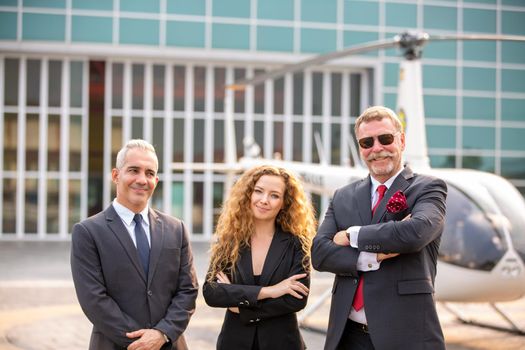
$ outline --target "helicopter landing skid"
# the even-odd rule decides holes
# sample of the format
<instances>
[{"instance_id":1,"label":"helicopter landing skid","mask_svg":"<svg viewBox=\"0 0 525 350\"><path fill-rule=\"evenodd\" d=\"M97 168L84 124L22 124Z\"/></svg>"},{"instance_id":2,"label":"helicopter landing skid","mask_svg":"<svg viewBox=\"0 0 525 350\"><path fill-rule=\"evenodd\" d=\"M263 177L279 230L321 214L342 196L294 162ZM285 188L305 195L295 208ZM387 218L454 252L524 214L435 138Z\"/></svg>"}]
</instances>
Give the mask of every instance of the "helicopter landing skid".
<instances>
[{"instance_id":1,"label":"helicopter landing skid","mask_svg":"<svg viewBox=\"0 0 525 350\"><path fill-rule=\"evenodd\" d=\"M509 327L499 326L487 323L477 321L466 317L462 314L456 309L452 307L446 302L439 303L449 312L455 316L461 323L469 325L501 331L518 335L525 336L525 330L521 329L509 316L494 303L488 303L491 307L505 322L509 324Z\"/></svg>"}]
</instances>

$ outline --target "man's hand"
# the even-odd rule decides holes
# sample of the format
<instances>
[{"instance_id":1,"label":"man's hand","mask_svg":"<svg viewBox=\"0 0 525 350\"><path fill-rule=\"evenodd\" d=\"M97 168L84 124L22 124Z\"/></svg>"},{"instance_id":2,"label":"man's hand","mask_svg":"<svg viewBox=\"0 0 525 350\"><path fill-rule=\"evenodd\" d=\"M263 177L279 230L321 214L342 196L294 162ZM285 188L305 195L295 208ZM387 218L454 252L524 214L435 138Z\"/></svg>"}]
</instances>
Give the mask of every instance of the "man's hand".
<instances>
[{"instance_id":1,"label":"man's hand","mask_svg":"<svg viewBox=\"0 0 525 350\"><path fill-rule=\"evenodd\" d=\"M126 337L134 339L139 338L136 340L127 347L128 350L158 350L165 344L165 340L163 334L159 330L155 329L142 329L135 331L126 333Z\"/></svg>"},{"instance_id":2,"label":"man's hand","mask_svg":"<svg viewBox=\"0 0 525 350\"><path fill-rule=\"evenodd\" d=\"M337 245L342 246L349 246L350 244L350 242L348 238L346 230L343 230L336 233L333 238L333 242Z\"/></svg>"},{"instance_id":3,"label":"man's hand","mask_svg":"<svg viewBox=\"0 0 525 350\"><path fill-rule=\"evenodd\" d=\"M393 258L399 255L399 253L387 253L389 254L383 253L377 253L377 261L380 262L387 259Z\"/></svg>"}]
</instances>

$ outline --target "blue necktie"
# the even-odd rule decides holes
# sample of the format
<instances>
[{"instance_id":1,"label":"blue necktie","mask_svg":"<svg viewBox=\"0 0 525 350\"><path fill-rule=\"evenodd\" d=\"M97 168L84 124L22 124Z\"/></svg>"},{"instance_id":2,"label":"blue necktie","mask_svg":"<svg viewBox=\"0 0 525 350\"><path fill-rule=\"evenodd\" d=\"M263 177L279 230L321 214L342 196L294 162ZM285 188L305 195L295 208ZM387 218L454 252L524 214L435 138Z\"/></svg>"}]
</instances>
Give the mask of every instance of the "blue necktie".
<instances>
[{"instance_id":1,"label":"blue necktie","mask_svg":"<svg viewBox=\"0 0 525 350\"><path fill-rule=\"evenodd\" d=\"M137 248L139 255L146 277L148 276L149 259L150 249L148 241L146 234L142 225L142 219L143 219L141 214L135 214L133 220L136 222L134 231L135 231L136 242Z\"/></svg>"}]
</instances>

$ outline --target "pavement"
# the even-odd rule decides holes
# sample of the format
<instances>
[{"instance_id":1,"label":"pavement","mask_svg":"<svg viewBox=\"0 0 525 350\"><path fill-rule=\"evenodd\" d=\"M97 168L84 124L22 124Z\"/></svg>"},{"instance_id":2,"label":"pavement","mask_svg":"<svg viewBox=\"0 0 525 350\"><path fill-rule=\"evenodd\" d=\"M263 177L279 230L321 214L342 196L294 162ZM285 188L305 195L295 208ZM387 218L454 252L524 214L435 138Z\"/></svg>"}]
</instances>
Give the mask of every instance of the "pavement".
<instances>
[{"instance_id":1,"label":"pavement","mask_svg":"<svg viewBox=\"0 0 525 350\"><path fill-rule=\"evenodd\" d=\"M70 350L87 349L91 326L79 307L74 290L69 264L70 242L40 242L30 241L18 242L0 241L0 350ZM438 305L438 310L449 350L480 350L491 349L512 350L525 349L525 337L504 332L461 324L444 308ZM215 348L215 344L222 322L225 310L207 307L200 292L195 313L185 334L190 348L198 350L210 350ZM329 308L329 298L322 298L330 289L332 278L331 274L315 272L312 275L312 286L307 309L318 303L319 308L307 317L305 324L314 328L326 328ZM454 304L462 313L471 317L498 325L505 325L485 304ZM506 311L521 328L525 330L525 298L514 302L497 304L500 308ZM199 278L203 279L208 263L208 243L194 242L193 247L196 267ZM303 329L302 334L309 349L322 349L324 342L324 334Z\"/></svg>"}]
</instances>

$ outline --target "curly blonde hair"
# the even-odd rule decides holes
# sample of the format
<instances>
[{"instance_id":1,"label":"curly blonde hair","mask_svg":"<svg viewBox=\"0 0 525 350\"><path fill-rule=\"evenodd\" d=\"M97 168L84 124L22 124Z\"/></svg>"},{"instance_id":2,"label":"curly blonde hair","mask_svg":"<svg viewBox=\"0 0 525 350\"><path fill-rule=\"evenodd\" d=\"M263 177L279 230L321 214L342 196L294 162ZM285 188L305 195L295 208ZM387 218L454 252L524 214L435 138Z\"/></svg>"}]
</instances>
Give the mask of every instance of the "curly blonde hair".
<instances>
[{"instance_id":1,"label":"curly blonde hair","mask_svg":"<svg viewBox=\"0 0 525 350\"><path fill-rule=\"evenodd\" d=\"M230 194L223 207L219 218L215 234L216 240L212 245L210 266L207 277L208 282L212 282L218 272L224 272L232 276L239 257L239 253L242 248L250 246L250 239L255 231L253 216L251 209L251 198L255 185L261 177L265 175L282 177L285 184L283 207L277 216L276 221L284 231L290 233L298 238L301 244L301 248L304 253L303 266L305 271L310 272L310 252L312 241L316 228L316 221L313 208L299 180L290 172L283 168L267 165L252 168L244 173L231 188Z\"/></svg>"}]
</instances>

